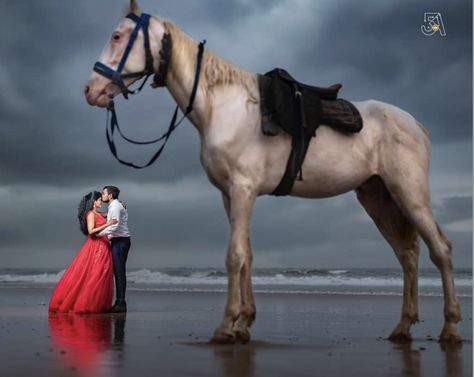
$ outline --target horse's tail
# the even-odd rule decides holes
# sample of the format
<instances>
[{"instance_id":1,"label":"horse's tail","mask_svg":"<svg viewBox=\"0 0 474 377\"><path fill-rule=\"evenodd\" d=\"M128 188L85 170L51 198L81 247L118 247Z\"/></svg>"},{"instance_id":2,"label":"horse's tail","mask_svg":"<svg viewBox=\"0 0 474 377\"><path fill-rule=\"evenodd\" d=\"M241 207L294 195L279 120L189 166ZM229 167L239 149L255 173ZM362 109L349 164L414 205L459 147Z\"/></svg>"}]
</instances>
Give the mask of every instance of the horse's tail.
<instances>
[{"instance_id":1,"label":"horse's tail","mask_svg":"<svg viewBox=\"0 0 474 377\"><path fill-rule=\"evenodd\" d=\"M431 149L430 136L429 132L420 122L415 119L414 120L416 124L422 132L423 136L424 143L427 151L429 157L431 154Z\"/></svg>"},{"instance_id":2,"label":"horse's tail","mask_svg":"<svg viewBox=\"0 0 474 377\"><path fill-rule=\"evenodd\" d=\"M423 132L428 139L429 139L430 135L429 136L429 132L419 121L415 120L416 123Z\"/></svg>"}]
</instances>

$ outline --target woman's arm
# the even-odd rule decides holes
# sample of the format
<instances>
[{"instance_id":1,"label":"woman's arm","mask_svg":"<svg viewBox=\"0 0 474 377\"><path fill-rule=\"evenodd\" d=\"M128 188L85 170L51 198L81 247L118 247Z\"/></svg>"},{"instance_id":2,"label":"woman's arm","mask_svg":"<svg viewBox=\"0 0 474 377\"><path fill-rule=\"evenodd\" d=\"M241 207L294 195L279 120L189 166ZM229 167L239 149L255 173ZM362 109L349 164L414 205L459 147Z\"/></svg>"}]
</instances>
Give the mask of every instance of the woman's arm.
<instances>
[{"instance_id":1,"label":"woman's arm","mask_svg":"<svg viewBox=\"0 0 474 377\"><path fill-rule=\"evenodd\" d=\"M120 220L120 216L121 206L117 205L111 205L113 206L109 206L108 214L107 218L112 220L113 219L118 221L111 223L113 225L111 225L99 233L98 236L108 236L112 234L118 228Z\"/></svg>"},{"instance_id":2,"label":"woman's arm","mask_svg":"<svg viewBox=\"0 0 474 377\"><path fill-rule=\"evenodd\" d=\"M115 218L109 221L105 224L101 226L94 228L95 222L94 212L90 212L87 216L87 227L89 235L92 235L97 233L112 225L116 224L118 222Z\"/></svg>"}]
</instances>

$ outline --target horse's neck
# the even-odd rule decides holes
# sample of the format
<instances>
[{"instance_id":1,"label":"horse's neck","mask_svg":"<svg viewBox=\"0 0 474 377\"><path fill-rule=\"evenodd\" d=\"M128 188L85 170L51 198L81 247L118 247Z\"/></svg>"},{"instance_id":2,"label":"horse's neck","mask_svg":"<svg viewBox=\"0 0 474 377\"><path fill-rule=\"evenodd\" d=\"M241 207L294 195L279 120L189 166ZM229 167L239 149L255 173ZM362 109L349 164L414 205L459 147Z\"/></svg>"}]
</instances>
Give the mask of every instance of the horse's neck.
<instances>
[{"instance_id":1,"label":"horse's neck","mask_svg":"<svg viewBox=\"0 0 474 377\"><path fill-rule=\"evenodd\" d=\"M167 87L172 96L183 112L186 109L189 103L194 82L198 48L197 43L184 33L173 26L171 35L173 45L172 50L171 63L166 80ZM207 99L205 93L205 89L200 82L193 105L193 111L189 114L189 118L197 129L201 132L206 119Z\"/></svg>"},{"instance_id":2,"label":"horse's neck","mask_svg":"<svg viewBox=\"0 0 474 377\"><path fill-rule=\"evenodd\" d=\"M202 135L206 133L216 99L213 93L218 89L236 87L241 89L239 93L242 101L238 102L236 98L223 95L219 96L220 107L224 108L224 103L229 104L242 103L243 107L249 101L255 104L258 103L258 84L255 76L239 68L209 51L205 50L202 63L202 69L198 88L193 106L193 110L189 115L189 119ZM172 47L171 62L166 80L169 92L183 111L188 105L194 82L197 60L198 44L185 33L172 24L164 23L165 30L171 33ZM226 90L224 94L231 93Z\"/></svg>"}]
</instances>

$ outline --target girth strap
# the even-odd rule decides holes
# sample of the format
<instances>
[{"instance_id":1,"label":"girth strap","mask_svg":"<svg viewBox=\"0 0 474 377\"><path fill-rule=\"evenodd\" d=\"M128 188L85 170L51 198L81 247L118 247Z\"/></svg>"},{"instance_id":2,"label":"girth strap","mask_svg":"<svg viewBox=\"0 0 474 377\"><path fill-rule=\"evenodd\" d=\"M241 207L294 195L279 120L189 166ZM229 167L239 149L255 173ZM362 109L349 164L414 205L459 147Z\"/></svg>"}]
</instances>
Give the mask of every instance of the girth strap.
<instances>
[{"instance_id":1,"label":"girth strap","mask_svg":"<svg viewBox=\"0 0 474 377\"><path fill-rule=\"evenodd\" d=\"M289 194L293 188L296 175L298 175L298 180L303 180L303 171L302 166L311 140L315 135L316 130L319 126L319 124L315 125L314 129L308 130L306 122L302 94L297 85L293 84L295 92L295 98L298 108L298 117L297 121L298 127L292 135L291 144L292 146L284 174L278 185L271 194L277 196L284 196Z\"/></svg>"}]
</instances>

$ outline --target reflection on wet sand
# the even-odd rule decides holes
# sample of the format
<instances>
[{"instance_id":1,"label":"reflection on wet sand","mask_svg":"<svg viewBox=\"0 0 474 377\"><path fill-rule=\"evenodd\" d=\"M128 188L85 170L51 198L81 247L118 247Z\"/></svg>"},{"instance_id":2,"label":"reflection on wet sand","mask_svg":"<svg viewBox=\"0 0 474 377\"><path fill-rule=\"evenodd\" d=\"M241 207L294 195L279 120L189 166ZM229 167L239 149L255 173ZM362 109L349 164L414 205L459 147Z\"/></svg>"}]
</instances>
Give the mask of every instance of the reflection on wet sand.
<instances>
[{"instance_id":1,"label":"reflection on wet sand","mask_svg":"<svg viewBox=\"0 0 474 377\"><path fill-rule=\"evenodd\" d=\"M400 353L403 362L400 375L404 377L416 377L421 376L421 364L420 357L421 357L419 349L413 349L411 340L410 341L402 342L393 343L393 346L396 351Z\"/></svg>"},{"instance_id":2,"label":"reflection on wet sand","mask_svg":"<svg viewBox=\"0 0 474 377\"><path fill-rule=\"evenodd\" d=\"M65 314L59 314L55 315L51 315L48 320L54 354L58 356L54 361L54 370L67 370L75 371L81 376L95 377L110 375L110 368L115 367L116 361L110 360L110 356L107 351L111 349L122 351L124 343L125 323L125 316L114 316L105 314L89 315ZM123 356L118 361L123 363ZM113 338L112 335L112 326L113 328Z\"/></svg>"},{"instance_id":3,"label":"reflection on wet sand","mask_svg":"<svg viewBox=\"0 0 474 377\"><path fill-rule=\"evenodd\" d=\"M409 341L405 342L401 342L393 343L394 350L398 352L401 356L403 363L402 365L401 376L406 377L417 377L427 374L422 372L422 363L424 347L414 347L413 343ZM461 377L463 372L463 365L461 355L462 344L445 345L440 343L441 354L443 352L445 359L445 369L443 375L451 377Z\"/></svg>"},{"instance_id":4,"label":"reflection on wet sand","mask_svg":"<svg viewBox=\"0 0 474 377\"><path fill-rule=\"evenodd\" d=\"M459 377L463 375L463 360L461 356L462 343L460 344L440 344L440 349L444 352L445 358L446 367L445 374L446 376L455 377Z\"/></svg>"},{"instance_id":5,"label":"reflection on wet sand","mask_svg":"<svg viewBox=\"0 0 474 377\"><path fill-rule=\"evenodd\" d=\"M301 360L306 360L309 365L313 365L308 359L313 353L316 368L324 368L338 362L336 356L339 352L328 352L334 357L325 358L328 349L323 346L316 347L309 345L280 344L254 341L245 345L226 345L216 346L200 343L187 343L187 345L211 349L219 367L219 376L234 377L261 375L259 372L266 357L281 357L275 355L284 355L293 358L296 353ZM392 354L396 355L395 360L387 359L386 369L387 375L395 375L403 377L418 377L430 375L433 367L433 357L438 357L436 371L440 373L431 375L451 377L464 377L467 367L463 365L462 350L462 344L454 345L439 345L439 351L436 343L431 342L423 344L407 341L409 342L388 342L389 355ZM318 359L324 361L323 365L316 364ZM345 357L339 361L344 365Z\"/></svg>"},{"instance_id":6,"label":"reflection on wet sand","mask_svg":"<svg viewBox=\"0 0 474 377\"><path fill-rule=\"evenodd\" d=\"M239 377L243 376L250 377L254 376L255 362L255 348L247 345L235 345L214 346L214 355L218 358L221 369L220 375L228 377Z\"/></svg>"},{"instance_id":7,"label":"reflection on wet sand","mask_svg":"<svg viewBox=\"0 0 474 377\"><path fill-rule=\"evenodd\" d=\"M208 343L188 343L188 345L212 349L215 358L219 367L219 372L217 375L224 377L252 377L261 374L256 371L262 368L262 364L268 356L271 360L272 357L280 358L284 355L286 356L290 353L303 353L307 355L312 352L320 352L321 348L314 349L311 346L279 343L274 343L263 341L251 341L250 343L244 344L222 345L212 345ZM275 375L275 371L273 371L272 375Z\"/></svg>"}]
</instances>

